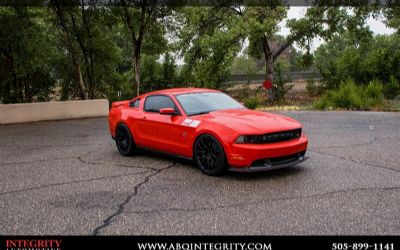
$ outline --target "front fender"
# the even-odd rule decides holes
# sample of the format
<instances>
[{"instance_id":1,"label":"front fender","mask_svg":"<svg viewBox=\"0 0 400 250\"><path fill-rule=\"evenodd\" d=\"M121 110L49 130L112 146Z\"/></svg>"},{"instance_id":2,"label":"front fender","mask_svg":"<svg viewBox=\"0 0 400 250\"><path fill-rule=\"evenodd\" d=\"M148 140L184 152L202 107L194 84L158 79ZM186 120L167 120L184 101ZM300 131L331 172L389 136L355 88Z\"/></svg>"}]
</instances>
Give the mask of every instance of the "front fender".
<instances>
[{"instance_id":1,"label":"front fender","mask_svg":"<svg viewBox=\"0 0 400 250\"><path fill-rule=\"evenodd\" d=\"M202 135L203 134L209 134L215 137L220 143L223 147L224 150L226 154L229 154L230 145L234 142L239 134L235 131L234 130L222 125L218 124L203 124L205 125L201 126L196 130L193 142L192 143L192 151L193 153L195 143L198 137Z\"/></svg>"}]
</instances>

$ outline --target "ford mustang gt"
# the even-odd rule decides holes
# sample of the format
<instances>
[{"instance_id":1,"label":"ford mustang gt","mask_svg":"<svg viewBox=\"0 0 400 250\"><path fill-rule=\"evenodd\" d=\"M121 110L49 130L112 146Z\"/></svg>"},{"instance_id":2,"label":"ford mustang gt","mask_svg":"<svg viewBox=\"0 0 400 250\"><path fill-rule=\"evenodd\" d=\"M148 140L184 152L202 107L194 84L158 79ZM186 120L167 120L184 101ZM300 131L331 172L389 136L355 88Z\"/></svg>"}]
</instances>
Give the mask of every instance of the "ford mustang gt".
<instances>
[{"instance_id":1,"label":"ford mustang gt","mask_svg":"<svg viewBox=\"0 0 400 250\"><path fill-rule=\"evenodd\" d=\"M132 155L137 148L145 148L187 158L191 158L204 174L218 175L227 170L243 172L263 171L292 166L306 160L305 156L308 140L302 131L302 125L294 119L280 115L251 110L246 108L229 96L217 90L194 88L176 88L157 91L145 94L130 100L114 102L109 112L109 128L118 150L124 156Z\"/></svg>"}]
</instances>

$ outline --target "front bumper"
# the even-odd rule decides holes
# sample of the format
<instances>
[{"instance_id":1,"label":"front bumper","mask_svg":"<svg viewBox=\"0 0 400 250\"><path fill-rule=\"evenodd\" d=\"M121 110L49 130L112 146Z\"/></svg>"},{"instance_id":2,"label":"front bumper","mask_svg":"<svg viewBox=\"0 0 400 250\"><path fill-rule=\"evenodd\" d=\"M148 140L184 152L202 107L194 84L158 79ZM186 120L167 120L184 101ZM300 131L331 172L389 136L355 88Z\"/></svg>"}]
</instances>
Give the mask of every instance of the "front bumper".
<instances>
[{"instance_id":1,"label":"front bumper","mask_svg":"<svg viewBox=\"0 0 400 250\"><path fill-rule=\"evenodd\" d=\"M296 156L296 154L304 153L307 149L308 143L307 137L303 134L300 138L287 141L267 144L232 144L227 147L227 156L229 167L230 165L234 171L240 168L245 168L253 167L255 164L267 159L272 159L291 156ZM267 169L271 169L280 163L284 164L286 162L275 162L271 167L265 166ZM300 161L290 165L294 165L305 160L298 157L298 159L292 159L294 163L298 160ZM265 167L263 166L256 166L259 167Z\"/></svg>"},{"instance_id":2,"label":"front bumper","mask_svg":"<svg viewBox=\"0 0 400 250\"><path fill-rule=\"evenodd\" d=\"M291 156L289 158L287 161L283 161L276 163L271 162L268 158L263 160L258 160L259 164L253 164L252 166L246 167L230 167L229 170L235 172L257 172L266 171L284 168L291 167L296 165L307 160L309 158L305 156L305 151L304 151Z\"/></svg>"}]
</instances>

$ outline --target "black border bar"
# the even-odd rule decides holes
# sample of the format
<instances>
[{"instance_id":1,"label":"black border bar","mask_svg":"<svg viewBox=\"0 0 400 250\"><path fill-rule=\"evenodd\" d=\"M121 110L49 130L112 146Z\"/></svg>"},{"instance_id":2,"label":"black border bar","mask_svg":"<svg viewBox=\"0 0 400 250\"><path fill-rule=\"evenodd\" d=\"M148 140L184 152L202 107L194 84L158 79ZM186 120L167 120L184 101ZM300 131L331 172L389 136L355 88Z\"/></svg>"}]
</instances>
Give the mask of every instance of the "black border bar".
<instances>
[{"instance_id":1,"label":"black border bar","mask_svg":"<svg viewBox=\"0 0 400 250\"><path fill-rule=\"evenodd\" d=\"M159 243L166 244L167 248L163 249L157 246L151 250L254 250L263 250L253 247L257 244L264 246L264 250L299 249L342 250L400 250L400 236L0 236L0 250L56 250L103 249L112 250L116 249L147 250L139 247L139 244L146 244ZM194 249L194 244L200 245L203 244L201 249ZM252 247L241 249L242 244L247 244ZM231 247L224 249L224 243Z\"/></svg>"},{"instance_id":2,"label":"black border bar","mask_svg":"<svg viewBox=\"0 0 400 250\"><path fill-rule=\"evenodd\" d=\"M155 5L176 7L181 6L273 6L316 6L314 5L323 6L334 6L355 7L370 6L393 7L400 7L400 0L145 0L149 3L155 3ZM117 0L59 0L60 6L79 6L83 4L89 6L117 6L121 5L121 1ZM50 0L0 0L0 6L21 7L47 6L50 5ZM124 4L134 7L141 6L144 0L125 0Z\"/></svg>"}]
</instances>

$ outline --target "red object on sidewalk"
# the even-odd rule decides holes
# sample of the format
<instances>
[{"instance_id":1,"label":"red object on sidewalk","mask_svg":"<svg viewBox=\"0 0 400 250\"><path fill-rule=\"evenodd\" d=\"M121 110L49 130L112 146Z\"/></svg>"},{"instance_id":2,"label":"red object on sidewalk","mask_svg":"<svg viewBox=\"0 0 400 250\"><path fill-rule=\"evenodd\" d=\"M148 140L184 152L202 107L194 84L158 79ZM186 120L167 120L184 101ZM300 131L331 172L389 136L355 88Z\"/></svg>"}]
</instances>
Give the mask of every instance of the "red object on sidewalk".
<instances>
[{"instance_id":1,"label":"red object on sidewalk","mask_svg":"<svg viewBox=\"0 0 400 250\"><path fill-rule=\"evenodd\" d=\"M263 83L263 87L266 89L272 89L273 85L271 81L269 80L265 80Z\"/></svg>"}]
</instances>

